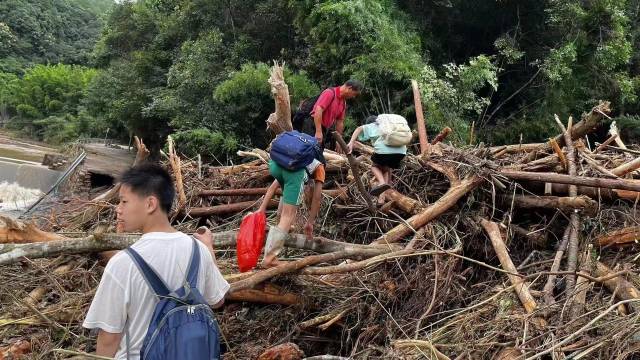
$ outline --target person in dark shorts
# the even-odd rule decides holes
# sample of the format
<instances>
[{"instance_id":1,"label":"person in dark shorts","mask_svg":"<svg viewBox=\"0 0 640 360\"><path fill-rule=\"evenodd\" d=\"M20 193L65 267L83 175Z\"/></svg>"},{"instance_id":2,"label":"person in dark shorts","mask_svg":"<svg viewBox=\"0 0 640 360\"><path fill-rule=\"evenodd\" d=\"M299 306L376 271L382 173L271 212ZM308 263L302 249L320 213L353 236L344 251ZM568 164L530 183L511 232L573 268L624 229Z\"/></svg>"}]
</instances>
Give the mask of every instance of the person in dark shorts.
<instances>
[{"instance_id":1,"label":"person in dark shorts","mask_svg":"<svg viewBox=\"0 0 640 360\"><path fill-rule=\"evenodd\" d=\"M383 204L386 200L383 193L391 187L391 173L392 169L397 169L406 155L407 147L405 146L394 147L386 145L382 140L380 136L380 132L377 121L380 117L389 116L400 116L393 114L382 114L375 116L371 116L366 119L365 124L355 129L348 145L348 150L350 153L356 140L363 141L371 141L374 148L374 153L371 158L373 164L372 171L377 181L377 186L371 190L371 195L378 196L378 203Z\"/></svg>"}]
</instances>

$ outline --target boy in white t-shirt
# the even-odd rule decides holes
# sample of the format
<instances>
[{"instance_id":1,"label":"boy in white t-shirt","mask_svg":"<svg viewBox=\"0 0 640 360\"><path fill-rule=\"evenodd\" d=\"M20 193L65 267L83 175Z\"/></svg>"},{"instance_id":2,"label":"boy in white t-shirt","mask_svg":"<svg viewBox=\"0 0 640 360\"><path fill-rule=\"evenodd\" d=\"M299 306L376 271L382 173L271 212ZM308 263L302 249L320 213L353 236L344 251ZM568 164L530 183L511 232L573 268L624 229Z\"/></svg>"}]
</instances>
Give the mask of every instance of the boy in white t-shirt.
<instances>
[{"instance_id":1,"label":"boy in white t-shirt","mask_svg":"<svg viewBox=\"0 0 640 360\"><path fill-rule=\"evenodd\" d=\"M170 176L162 167L151 164L144 164L130 169L121 176L120 200L116 210L118 227L127 232L142 231L142 237L132 246L155 271L171 290L179 288L185 280L194 243L189 236L173 228L167 218L176 193ZM99 328L96 350L97 355L111 357L118 359L139 359L143 341L148 329L157 298L129 256L124 252L119 252L109 262L106 267L83 326L90 329ZM195 243L200 247L201 264L199 268L197 288L210 305L216 308L222 306L229 285L224 279L215 263L212 234L207 230L203 233L194 235L199 241Z\"/></svg>"}]
</instances>

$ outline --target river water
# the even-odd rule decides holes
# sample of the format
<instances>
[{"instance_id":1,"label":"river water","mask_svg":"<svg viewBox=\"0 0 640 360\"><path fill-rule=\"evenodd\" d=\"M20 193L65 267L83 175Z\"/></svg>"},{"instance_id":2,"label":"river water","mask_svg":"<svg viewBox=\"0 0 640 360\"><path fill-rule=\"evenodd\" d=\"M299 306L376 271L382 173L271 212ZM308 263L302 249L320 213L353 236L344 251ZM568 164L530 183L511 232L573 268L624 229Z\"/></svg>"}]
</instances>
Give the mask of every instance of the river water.
<instances>
[{"instance_id":1,"label":"river water","mask_svg":"<svg viewBox=\"0 0 640 360\"><path fill-rule=\"evenodd\" d=\"M0 213L7 215L16 216L20 214L49 190L59 177L61 173L57 171L51 170L41 164L45 153L56 151L40 145L29 143L14 139L0 133Z\"/></svg>"}]
</instances>

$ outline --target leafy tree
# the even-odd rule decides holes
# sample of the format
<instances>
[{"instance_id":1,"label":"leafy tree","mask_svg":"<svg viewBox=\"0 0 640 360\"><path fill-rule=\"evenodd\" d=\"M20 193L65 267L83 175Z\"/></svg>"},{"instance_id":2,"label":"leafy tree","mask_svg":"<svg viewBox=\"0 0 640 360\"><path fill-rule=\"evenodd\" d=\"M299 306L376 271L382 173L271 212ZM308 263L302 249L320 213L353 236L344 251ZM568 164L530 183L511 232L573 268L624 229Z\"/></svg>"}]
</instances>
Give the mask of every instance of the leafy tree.
<instances>
[{"instance_id":1,"label":"leafy tree","mask_svg":"<svg viewBox=\"0 0 640 360\"><path fill-rule=\"evenodd\" d=\"M56 63L60 62L85 65L89 63L89 56L102 28L102 17L105 11L113 5L113 0L5 0L0 3L0 45L0 70L4 71L19 72L23 68L40 63Z\"/></svg>"},{"instance_id":2,"label":"leafy tree","mask_svg":"<svg viewBox=\"0 0 640 360\"><path fill-rule=\"evenodd\" d=\"M241 70L230 75L229 79L223 82L215 89L214 97L223 107L223 114L225 114L223 121L219 126L221 130L235 134L240 141L260 147L266 146L269 136L266 132L266 120L275 107L268 82L270 66L263 63L244 65ZM320 89L308 79L305 73L294 73L285 68L284 76L289 89L292 107L294 107L304 99L316 95Z\"/></svg>"}]
</instances>

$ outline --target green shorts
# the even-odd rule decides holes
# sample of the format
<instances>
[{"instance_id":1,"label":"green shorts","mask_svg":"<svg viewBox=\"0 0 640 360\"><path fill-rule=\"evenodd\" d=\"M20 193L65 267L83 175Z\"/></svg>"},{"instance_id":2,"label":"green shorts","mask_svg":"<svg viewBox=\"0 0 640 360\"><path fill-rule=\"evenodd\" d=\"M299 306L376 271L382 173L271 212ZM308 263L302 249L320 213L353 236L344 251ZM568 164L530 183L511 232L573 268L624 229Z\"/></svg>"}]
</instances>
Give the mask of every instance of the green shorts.
<instances>
[{"instance_id":1,"label":"green shorts","mask_svg":"<svg viewBox=\"0 0 640 360\"><path fill-rule=\"evenodd\" d=\"M304 168L299 170L292 171L288 170L271 160L269 162L269 169L270 173L279 183L282 189L282 198L285 204L294 205L301 205L304 193L304 186L308 178L307 172Z\"/></svg>"}]
</instances>

